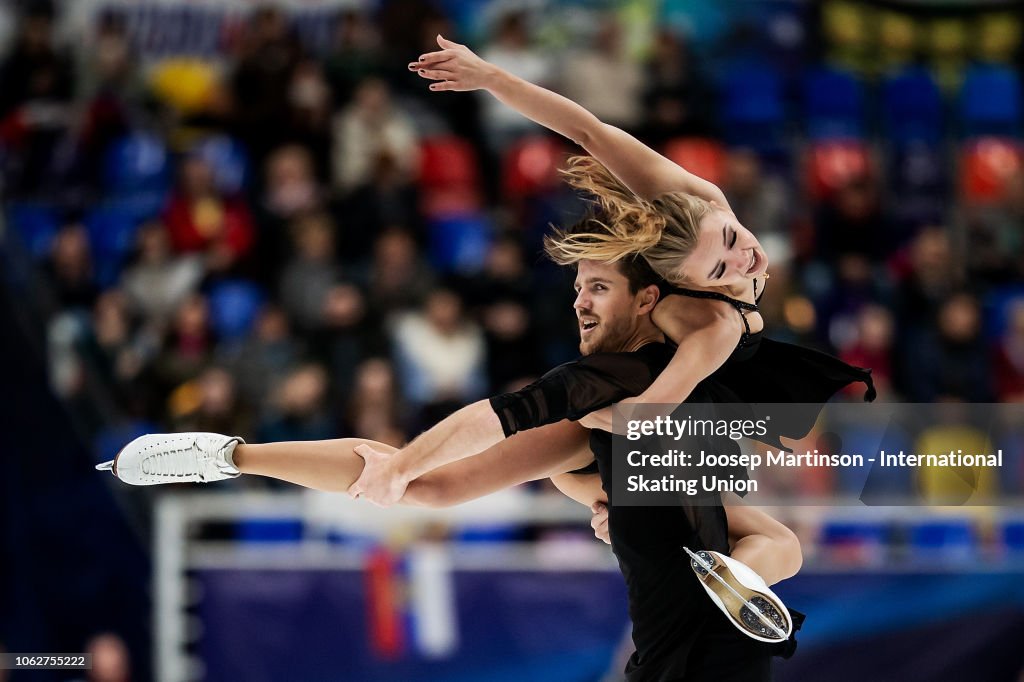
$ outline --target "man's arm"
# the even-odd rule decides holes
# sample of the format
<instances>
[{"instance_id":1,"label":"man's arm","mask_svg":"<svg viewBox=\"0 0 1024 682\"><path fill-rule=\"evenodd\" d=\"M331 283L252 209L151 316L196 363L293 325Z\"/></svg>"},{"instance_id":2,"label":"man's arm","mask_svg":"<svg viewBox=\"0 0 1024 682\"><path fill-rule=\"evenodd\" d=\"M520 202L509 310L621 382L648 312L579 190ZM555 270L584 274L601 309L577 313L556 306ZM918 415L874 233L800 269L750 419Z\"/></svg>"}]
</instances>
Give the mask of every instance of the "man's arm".
<instances>
[{"instance_id":1,"label":"man's arm","mask_svg":"<svg viewBox=\"0 0 1024 682\"><path fill-rule=\"evenodd\" d=\"M524 482L551 477L585 466L594 458L589 446L589 431L576 423L564 421L517 433L480 453L431 471L409 483L400 503L432 507L447 507L463 503Z\"/></svg>"},{"instance_id":2,"label":"man's arm","mask_svg":"<svg viewBox=\"0 0 1024 682\"><path fill-rule=\"evenodd\" d=\"M403 449L392 455L385 455L368 446L356 448L355 452L364 458L364 468L359 478L347 491L354 497L364 496L375 503L386 507L402 499L409 482L434 469L481 452L501 441L505 436L502 424L487 400L482 400L462 408L423 433Z\"/></svg>"}]
</instances>

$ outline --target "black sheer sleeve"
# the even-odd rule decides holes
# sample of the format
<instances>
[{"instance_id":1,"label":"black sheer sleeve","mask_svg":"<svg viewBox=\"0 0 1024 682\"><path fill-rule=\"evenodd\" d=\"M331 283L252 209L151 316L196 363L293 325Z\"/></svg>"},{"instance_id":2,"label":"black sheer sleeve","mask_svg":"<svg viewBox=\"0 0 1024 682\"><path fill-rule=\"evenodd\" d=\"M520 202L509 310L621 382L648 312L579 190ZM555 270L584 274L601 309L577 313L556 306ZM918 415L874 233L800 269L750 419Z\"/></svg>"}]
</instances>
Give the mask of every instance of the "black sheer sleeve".
<instances>
[{"instance_id":1,"label":"black sheer sleeve","mask_svg":"<svg viewBox=\"0 0 1024 682\"><path fill-rule=\"evenodd\" d=\"M501 423L506 437L520 431L558 422L564 419L577 420L591 412L608 406L625 398L638 395L649 386L666 363L665 358L671 356L671 349L663 344L650 344L639 351L630 353L597 353L560 366L545 374L541 379L518 391L491 397L490 403Z\"/></svg>"}]
</instances>

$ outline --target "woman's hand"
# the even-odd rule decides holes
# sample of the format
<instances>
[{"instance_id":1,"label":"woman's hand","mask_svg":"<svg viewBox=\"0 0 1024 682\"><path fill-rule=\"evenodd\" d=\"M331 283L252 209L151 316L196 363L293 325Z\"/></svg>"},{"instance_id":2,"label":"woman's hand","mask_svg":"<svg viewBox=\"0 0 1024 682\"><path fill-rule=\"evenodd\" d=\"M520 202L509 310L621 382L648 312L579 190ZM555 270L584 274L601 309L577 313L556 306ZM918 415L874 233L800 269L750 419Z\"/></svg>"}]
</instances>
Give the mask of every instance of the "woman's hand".
<instances>
[{"instance_id":1,"label":"woman's hand","mask_svg":"<svg viewBox=\"0 0 1024 682\"><path fill-rule=\"evenodd\" d=\"M637 398L627 398L614 405L589 413L579 420L579 424L589 429L596 429L610 433L617 433L621 435L626 435L626 419L635 412L632 406L643 403ZM613 431L614 416L617 407L620 414L618 431Z\"/></svg>"},{"instance_id":2,"label":"woman's hand","mask_svg":"<svg viewBox=\"0 0 1024 682\"><path fill-rule=\"evenodd\" d=\"M409 70L417 72L421 77L439 82L432 83L429 88L435 91L468 91L480 89L486 89L500 69L482 59L465 46L446 39L438 34L437 41L442 50L422 55L419 60L408 65Z\"/></svg>"},{"instance_id":3,"label":"woman's hand","mask_svg":"<svg viewBox=\"0 0 1024 682\"><path fill-rule=\"evenodd\" d=\"M607 544L610 544L610 535L608 525L608 509L606 504L602 502L596 502L591 506L592 516L591 525L594 530L595 537L601 540Z\"/></svg>"},{"instance_id":4,"label":"woman's hand","mask_svg":"<svg viewBox=\"0 0 1024 682\"><path fill-rule=\"evenodd\" d=\"M608 432L612 432L613 413L613 407L608 407L589 413L578 421L579 424L589 429L596 429Z\"/></svg>"}]
</instances>

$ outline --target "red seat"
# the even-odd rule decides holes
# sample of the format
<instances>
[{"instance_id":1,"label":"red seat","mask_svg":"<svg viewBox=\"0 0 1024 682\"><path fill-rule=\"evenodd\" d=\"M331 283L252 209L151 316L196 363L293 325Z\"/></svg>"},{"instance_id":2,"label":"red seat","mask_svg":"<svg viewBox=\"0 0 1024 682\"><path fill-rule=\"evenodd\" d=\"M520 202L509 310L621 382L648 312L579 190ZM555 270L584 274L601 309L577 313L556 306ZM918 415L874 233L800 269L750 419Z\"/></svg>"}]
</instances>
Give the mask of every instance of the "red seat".
<instances>
[{"instance_id":1,"label":"red seat","mask_svg":"<svg viewBox=\"0 0 1024 682\"><path fill-rule=\"evenodd\" d=\"M446 136L427 139L421 143L420 172L421 208L430 217L477 209L481 202L480 188L481 184L479 166L473 148L467 141L455 136Z\"/></svg>"},{"instance_id":2,"label":"red seat","mask_svg":"<svg viewBox=\"0 0 1024 682\"><path fill-rule=\"evenodd\" d=\"M556 140L549 137L529 137L514 144L505 154L503 159L502 186L505 197L509 199L517 199L551 191L558 186L558 171L566 151L564 146Z\"/></svg>"},{"instance_id":3,"label":"red seat","mask_svg":"<svg viewBox=\"0 0 1024 682\"><path fill-rule=\"evenodd\" d=\"M701 138L676 138L667 143L664 150L665 156L688 171L716 185L721 185L724 179L725 169L725 153L721 144L713 140Z\"/></svg>"},{"instance_id":4,"label":"red seat","mask_svg":"<svg viewBox=\"0 0 1024 682\"><path fill-rule=\"evenodd\" d=\"M421 143L420 182L423 189L436 188L453 185L479 185L480 174L475 154L470 143L454 135L427 139Z\"/></svg>"},{"instance_id":5,"label":"red seat","mask_svg":"<svg viewBox=\"0 0 1024 682\"><path fill-rule=\"evenodd\" d=\"M808 156L806 182L809 198L818 201L828 198L837 190L855 178L874 177L874 168L868 149L864 143L851 140L822 142L813 145Z\"/></svg>"},{"instance_id":6,"label":"red seat","mask_svg":"<svg viewBox=\"0 0 1024 682\"><path fill-rule=\"evenodd\" d=\"M1001 199L1005 192L1007 181L1022 169L1022 150L1020 144L1011 140L993 137L985 137L966 142L961 151L960 176L960 188L962 196L967 201L978 204L992 203Z\"/></svg>"}]
</instances>

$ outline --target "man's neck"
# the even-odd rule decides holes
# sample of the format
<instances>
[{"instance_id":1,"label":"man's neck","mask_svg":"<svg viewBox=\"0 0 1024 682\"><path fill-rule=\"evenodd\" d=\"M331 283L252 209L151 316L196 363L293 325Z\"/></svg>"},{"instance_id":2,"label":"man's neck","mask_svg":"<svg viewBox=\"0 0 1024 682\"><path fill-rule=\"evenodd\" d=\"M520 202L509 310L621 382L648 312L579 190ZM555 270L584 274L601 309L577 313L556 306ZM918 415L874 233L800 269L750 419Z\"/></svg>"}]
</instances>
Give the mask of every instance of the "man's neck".
<instances>
[{"instance_id":1,"label":"man's neck","mask_svg":"<svg viewBox=\"0 0 1024 682\"><path fill-rule=\"evenodd\" d=\"M665 340L664 334L658 328L652 324L646 324L639 327L628 337L624 341L621 346L620 352L633 352L638 350L649 343L663 343Z\"/></svg>"}]
</instances>

